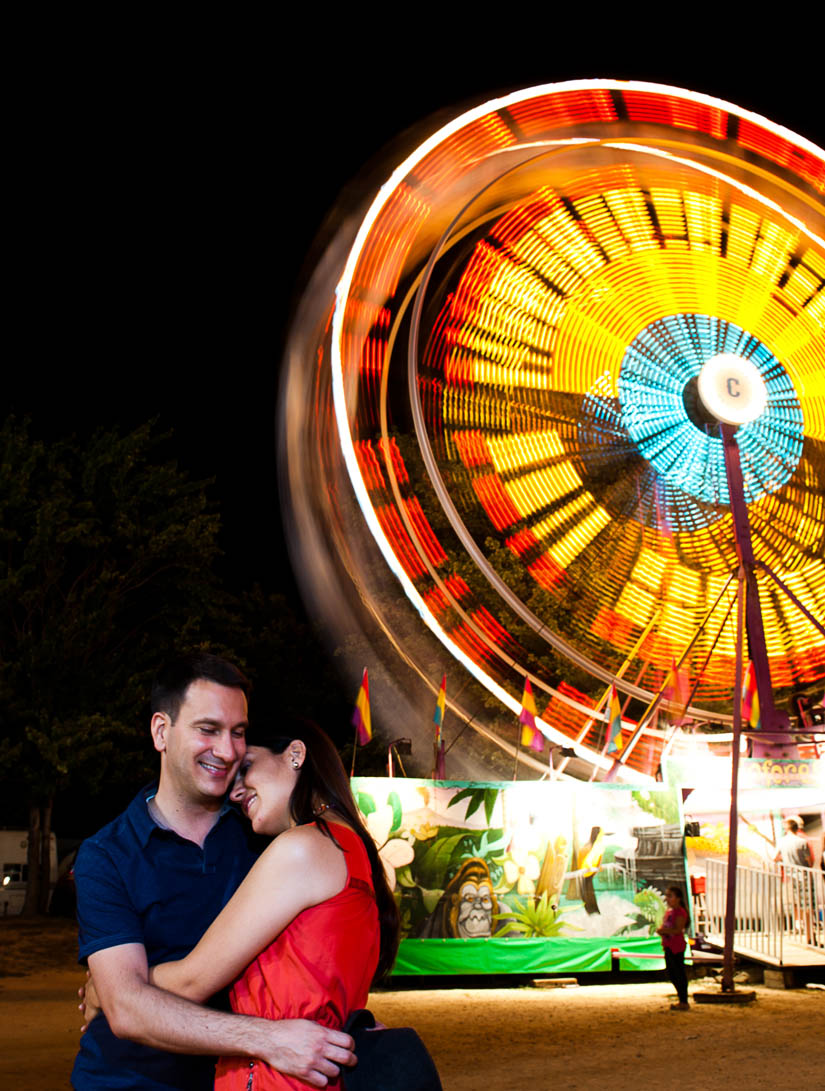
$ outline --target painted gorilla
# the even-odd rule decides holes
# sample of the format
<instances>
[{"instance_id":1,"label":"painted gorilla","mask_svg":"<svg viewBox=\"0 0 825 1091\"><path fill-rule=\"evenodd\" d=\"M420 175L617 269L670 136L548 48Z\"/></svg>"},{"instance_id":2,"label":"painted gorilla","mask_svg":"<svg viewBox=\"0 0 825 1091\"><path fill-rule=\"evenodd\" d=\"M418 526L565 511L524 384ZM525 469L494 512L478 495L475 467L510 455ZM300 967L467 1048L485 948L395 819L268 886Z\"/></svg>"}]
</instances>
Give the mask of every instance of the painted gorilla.
<instances>
[{"instance_id":1,"label":"painted gorilla","mask_svg":"<svg viewBox=\"0 0 825 1091\"><path fill-rule=\"evenodd\" d=\"M472 858L465 861L446 887L433 912L425 922L420 933L421 937L442 938L489 938L499 923L493 919L499 908L487 864L482 858Z\"/></svg>"}]
</instances>

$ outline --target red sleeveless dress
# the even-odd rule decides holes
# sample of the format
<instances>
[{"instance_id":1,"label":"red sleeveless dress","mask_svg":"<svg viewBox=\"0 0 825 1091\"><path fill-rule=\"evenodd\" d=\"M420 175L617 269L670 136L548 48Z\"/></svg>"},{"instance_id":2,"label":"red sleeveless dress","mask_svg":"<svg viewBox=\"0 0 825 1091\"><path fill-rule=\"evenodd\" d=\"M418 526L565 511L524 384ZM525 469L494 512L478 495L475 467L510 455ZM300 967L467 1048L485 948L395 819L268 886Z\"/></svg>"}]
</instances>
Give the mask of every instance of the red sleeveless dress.
<instances>
[{"instance_id":1,"label":"red sleeveless dress","mask_svg":"<svg viewBox=\"0 0 825 1091\"><path fill-rule=\"evenodd\" d=\"M330 830L346 856L348 878L344 889L329 900L301 912L249 966L230 991L231 1007L236 1012L275 1020L297 1018L309 1019L340 1030L352 1010L366 1006L370 985L377 966L381 941L369 859L360 837L347 827L330 823ZM280 1073L261 1061L228 1056L219 1060L216 1071L215 1091L306 1091L307 1083ZM340 1088L340 1081L335 1079L327 1087Z\"/></svg>"}]
</instances>

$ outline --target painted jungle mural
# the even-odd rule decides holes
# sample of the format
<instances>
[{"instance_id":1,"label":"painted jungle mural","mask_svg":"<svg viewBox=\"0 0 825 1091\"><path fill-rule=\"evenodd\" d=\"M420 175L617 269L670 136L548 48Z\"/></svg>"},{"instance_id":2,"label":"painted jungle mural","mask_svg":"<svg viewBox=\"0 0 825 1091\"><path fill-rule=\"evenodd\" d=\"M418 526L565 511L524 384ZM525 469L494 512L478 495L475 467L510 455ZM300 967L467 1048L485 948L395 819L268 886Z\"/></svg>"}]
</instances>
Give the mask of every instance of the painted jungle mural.
<instances>
[{"instance_id":1,"label":"painted jungle mural","mask_svg":"<svg viewBox=\"0 0 825 1091\"><path fill-rule=\"evenodd\" d=\"M685 885L684 849L678 795L674 789L633 789L622 786L535 782L467 785L405 779L354 778L353 788L360 810L376 842L401 914L403 937L477 940L520 937L589 938L653 936L665 913L664 891L669 884Z\"/></svg>"}]
</instances>

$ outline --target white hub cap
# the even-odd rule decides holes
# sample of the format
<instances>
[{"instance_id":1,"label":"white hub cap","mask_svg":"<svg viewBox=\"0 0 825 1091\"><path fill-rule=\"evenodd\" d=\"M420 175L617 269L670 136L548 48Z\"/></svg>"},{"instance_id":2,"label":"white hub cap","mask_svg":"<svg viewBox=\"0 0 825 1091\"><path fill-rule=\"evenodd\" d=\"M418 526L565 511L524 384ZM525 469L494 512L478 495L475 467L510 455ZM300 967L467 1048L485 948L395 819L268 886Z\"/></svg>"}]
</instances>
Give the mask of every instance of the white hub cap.
<instances>
[{"instance_id":1,"label":"white hub cap","mask_svg":"<svg viewBox=\"0 0 825 1091\"><path fill-rule=\"evenodd\" d=\"M698 387L699 395L706 409L721 421L733 425L741 425L755 420L764 411L767 401L767 387L758 369L751 360L734 354L722 353L709 358L704 364L698 376Z\"/></svg>"}]
</instances>

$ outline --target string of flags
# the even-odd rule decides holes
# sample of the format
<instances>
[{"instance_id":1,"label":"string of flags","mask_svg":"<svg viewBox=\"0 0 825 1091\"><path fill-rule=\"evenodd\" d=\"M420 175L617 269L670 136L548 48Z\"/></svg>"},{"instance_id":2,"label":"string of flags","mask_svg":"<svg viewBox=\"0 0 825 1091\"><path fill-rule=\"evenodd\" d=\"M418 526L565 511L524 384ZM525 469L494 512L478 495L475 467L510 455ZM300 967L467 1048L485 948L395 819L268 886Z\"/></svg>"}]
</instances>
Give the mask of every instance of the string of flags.
<instances>
[{"instance_id":1,"label":"string of flags","mask_svg":"<svg viewBox=\"0 0 825 1091\"><path fill-rule=\"evenodd\" d=\"M537 713L535 699L529 678L525 677L519 720L521 725L520 746L542 753L544 746L544 736L536 723ZM433 743L433 779L445 779L445 756L444 721L446 710L446 674L443 674L438 692L433 717L434 730ZM351 721L355 731L355 739L358 746L365 746L372 738L368 672L364 669ZM622 710L615 684L611 684L604 718L607 724L606 753L612 755L620 755L625 745L622 726ZM741 698L742 717L752 729L759 729L761 722L758 691L753 662L749 660L742 687ZM685 722L685 708L688 698L688 687L686 673L680 670L672 659L671 668L662 691L672 703L681 708L681 714L674 721L674 726ZM821 703L825 708L825 694Z\"/></svg>"},{"instance_id":2,"label":"string of flags","mask_svg":"<svg viewBox=\"0 0 825 1091\"><path fill-rule=\"evenodd\" d=\"M446 705L446 674L444 674L441 681L433 717L435 727L434 738L434 779L446 779L445 768L445 743L443 733L443 727Z\"/></svg>"},{"instance_id":3,"label":"string of flags","mask_svg":"<svg viewBox=\"0 0 825 1091\"><path fill-rule=\"evenodd\" d=\"M620 754L624 746L624 741L622 733L622 717L621 708L615 684L611 684L608 706L608 738L606 750L608 754Z\"/></svg>"},{"instance_id":4,"label":"string of flags","mask_svg":"<svg viewBox=\"0 0 825 1091\"><path fill-rule=\"evenodd\" d=\"M544 736L536 723L537 709L530 679L525 677L519 719L521 725L520 746L539 752L544 750ZM434 731L433 740L433 779L445 779L445 754L444 722L446 711L446 672L442 677L438 691L433 716ZM605 751L610 755L620 755L626 745L623 733L621 704L615 684L611 684L604 717L607 724ZM365 746L372 737L368 673L365 667L351 722L355 729L357 746ZM742 691L742 715L753 728L759 727L759 703L753 664L749 661ZM686 676L672 659L670 671L663 690L671 701L684 710L688 697ZM675 723L683 722L684 712Z\"/></svg>"},{"instance_id":5,"label":"string of flags","mask_svg":"<svg viewBox=\"0 0 825 1091\"><path fill-rule=\"evenodd\" d=\"M537 709L530 679L525 677L519 720L521 725L520 746L542 753L544 747L544 736L536 723ZM434 732L433 741L433 779L445 779L445 755L444 720L446 712L446 674L443 674L439 688L433 715ZM365 667L351 722L355 730L357 746L364 746L372 739L368 673ZM609 722L607 749L609 754L619 754L623 748L621 710L615 686L611 686L607 717Z\"/></svg>"},{"instance_id":6,"label":"string of flags","mask_svg":"<svg viewBox=\"0 0 825 1091\"><path fill-rule=\"evenodd\" d=\"M756 678L753 662L749 660L747 670L743 682L741 700L741 708L742 718L754 729L758 729L761 724L761 718Z\"/></svg>"},{"instance_id":7,"label":"string of flags","mask_svg":"<svg viewBox=\"0 0 825 1091\"><path fill-rule=\"evenodd\" d=\"M361 683L356 700L351 722L355 730L355 741L358 746L365 746L372 738L372 731L369 692L368 670L364 667ZM434 779L445 779L445 742L443 732L443 726L446 708L446 674L443 674L433 717L435 727L434 738L434 752L433 775ZM352 773L355 767L355 756L353 752Z\"/></svg>"},{"instance_id":8,"label":"string of flags","mask_svg":"<svg viewBox=\"0 0 825 1091\"><path fill-rule=\"evenodd\" d=\"M443 674L434 712L433 719L435 726L434 745L437 751L443 740L443 725L446 703L446 674Z\"/></svg>"},{"instance_id":9,"label":"string of flags","mask_svg":"<svg viewBox=\"0 0 825 1091\"><path fill-rule=\"evenodd\" d=\"M364 667L361 685L357 697L351 722L355 729L357 745L364 746L372 739L371 715L370 711L368 673Z\"/></svg>"},{"instance_id":10,"label":"string of flags","mask_svg":"<svg viewBox=\"0 0 825 1091\"><path fill-rule=\"evenodd\" d=\"M522 725L521 736L521 745L539 752L543 751L544 738L536 723L536 705L529 678L525 677L521 711L518 719Z\"/></svg>"}]
</instances>

